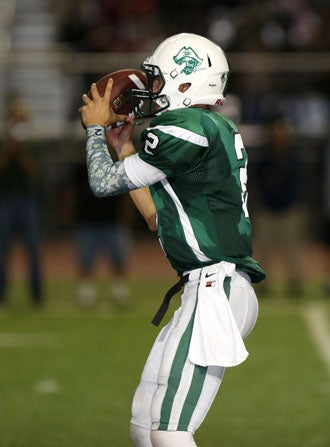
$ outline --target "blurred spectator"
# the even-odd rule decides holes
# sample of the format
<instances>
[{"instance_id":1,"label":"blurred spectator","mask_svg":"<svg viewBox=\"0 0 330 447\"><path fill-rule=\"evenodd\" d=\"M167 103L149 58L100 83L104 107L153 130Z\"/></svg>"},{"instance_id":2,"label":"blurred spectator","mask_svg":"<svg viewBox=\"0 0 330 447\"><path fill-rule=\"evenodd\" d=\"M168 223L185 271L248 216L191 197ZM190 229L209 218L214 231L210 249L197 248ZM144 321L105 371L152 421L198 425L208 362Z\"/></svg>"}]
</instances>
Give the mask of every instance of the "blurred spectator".
<instances>
[{"instance_id":1,"label":"blurred spectator","mask_svg":"<svg viewBox=\"0 0 330 447\"><path fill-rule=\"evenodd\" d=\"M323 30L322 24L322 20L310 1L306 0L277 0L276 2L269 0L263 3L262 12L261 36L265 47L270 50L276 50L309 49L314 49L319 40L319 36Z\"/></svg>"},{"instance_id":2,"label":"blurred spectator","mask_svg":"<svg viewBox=\"0 0 330 447\"><path fill-rule=\"evenodd\" d=\"M128 260L130 249L130 237L128 227L128 221L132 207L128 196L122 196L98 199L94 196L89 187L86 164L79 162L74 171L73 197L76 213L77 239L77 258L79 270L79 284L77 292L78 304L88 307L94 305L97 299L97 285L95 279L95 263L99 256L104 256L108 263L109 273L109 299L116 305L121 307L126 305L130 294L127 284L127 276Z\"/></svg>"},{"instance_id":3,"label":"blurred spectator","mask_svg":"<svg viewBox=\"0 0 330 447\"><path fill-rule=\"evenodd\" d=\"M81 51L146 51L154 46L155 40L159 42L166 36L181 32L191 32L204 35L221 45L224 49L232 51L287 51L329 49L329 29L327 25L330 13L328 2L319 0L222 0L190 0L188 9L186 0L146 0L139 2L112 0L72 0L68 2L63 0L56 3L54 7L58 12L59 20L59 40Z\"/></svg>"},{"instance_id":4,"label":"blurred spectator","mask_svg":"<svg viewBox=\"0 0 330 447\"><path fill-rule=\"evenodd\" d=\"M212 39L222 45L223 48L235 51L288 51L305 50L326 49L329 45L327 21L329 14L329 7L326 2L307 0L260 0L228 2L219 2L215 0L210 2L208 35Z\"/></svg>"},{"instance_id":5,"label":"blurred spectator","mask_svg":"<svg viewBox=\"0 0 330 447\"><path fill-rule=\"evenodd\" d=\"M296 94L291 94L282 100L282 107L285 112L294 126L297 133L302 136L312 138L325 138L329 129L330 111L330 105L329 98L326 93L326 90L319 92L304 88L304 90Z\"/></svg>"},{"instance_id":6,"label":"blurred spectator","mask_svg":"<svg viewBox=\"0 0 330 447\"><path fill-rule=\"evenodd\" d=\"M300 296L303 291L302 256L302 246L305 227L305 213L302 204L302 163L298 148L293 143L291 128L282 117L278 117L269 125L269 142L262 150L262 154L257 164L256 175L256 181L259 194L260 208L256 216L256 227L255 236L259 252L260 261L268 274L269 279L265 281L265 287L273 285L270 279L275 276L271 273L275 266L274 260L277 254L281 256L281 264L289 296Z\"/></svg>"},{"instance_id":7,"label":"blurred spectator","mask_svg":"<svg viewBox=\"0 0 330 447\"><path fill-rule=\"evenodd\" d=\"M94 52L125 52L142 51L153 47L156 36L162 36L159 18L158 0L145 0L139 3L126 1L112 0L73 0L69 2L63 2L57 7L59 16L58 35L59 41L68 44L71 48L79 51Z\"/></svg>"},{"instance_id":8,"label":"blurred spectator","mask_svg":"<svg viewBox=\"0 0 330 447\"><path fill-rule=\"evenodd\" d=\"M0 304L4 304L6 300L6 293L8 278L8 271L9 254L17 235L21 236L28 258L30 290L33 304L38 305L42 304L42 283L40 267L40 230L39 226L40 210L40 183L40 165L36 148L30 140L30 133L31 129L28 109L22 99L15 97L10 102L4 128L4 138L0 150Z\"/></svg>"}]
</instances>

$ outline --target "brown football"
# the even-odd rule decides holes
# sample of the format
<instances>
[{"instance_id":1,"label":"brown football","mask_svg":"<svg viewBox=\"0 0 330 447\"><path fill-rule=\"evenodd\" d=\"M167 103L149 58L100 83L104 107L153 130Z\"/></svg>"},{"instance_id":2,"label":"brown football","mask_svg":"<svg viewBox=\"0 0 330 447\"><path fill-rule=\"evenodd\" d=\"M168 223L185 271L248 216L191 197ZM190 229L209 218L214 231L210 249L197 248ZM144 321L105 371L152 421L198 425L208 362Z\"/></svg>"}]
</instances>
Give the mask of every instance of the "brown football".
<instances>
[{"instance_id":1,"label":"brown football","mask_svg":"<svg viewBox=\"0 0 330 447\"><path fill-rule=\"evenodd\" d=\"M103 96L109 78L114 79L111 96L111 106L114 113L128 115L132 112L132 106L130 98L130 91L133 89L145 89L147 84L146 76L145 73L140 70L134 69L123 69L108 74L96 81L97 88L101 96ZM91 90L86 94L92 99Z\"/></svg>"}]
</instances>

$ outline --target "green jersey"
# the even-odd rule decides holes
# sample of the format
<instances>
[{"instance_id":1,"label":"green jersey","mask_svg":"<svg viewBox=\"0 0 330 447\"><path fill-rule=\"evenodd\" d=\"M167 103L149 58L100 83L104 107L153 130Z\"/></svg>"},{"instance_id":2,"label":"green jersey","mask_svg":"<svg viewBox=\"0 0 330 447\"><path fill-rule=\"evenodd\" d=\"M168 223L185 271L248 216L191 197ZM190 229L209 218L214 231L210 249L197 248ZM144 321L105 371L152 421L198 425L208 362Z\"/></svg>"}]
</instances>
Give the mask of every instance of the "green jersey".
<instances>
[{"instance_id":1,"label":"green jersey","mask_svg":"<svg viewBox=\"0 0 330 447\"><path fill-rule=\"evenodd\" d=\"M141 137L144 147L138 156L145 162L163 172L167 176L149 187L157 210L158 232L161 244L172 266L179 274L197 268L225 260L236 264L236 268L249 274L253 282L258 282L266 276L257 262L252 258L251 227L247 206L247 155L237 129L231 121L218 113L200 108L186 108L166 112L152 120L149 128L143 131Z\"/></svg>"}]
</instances>

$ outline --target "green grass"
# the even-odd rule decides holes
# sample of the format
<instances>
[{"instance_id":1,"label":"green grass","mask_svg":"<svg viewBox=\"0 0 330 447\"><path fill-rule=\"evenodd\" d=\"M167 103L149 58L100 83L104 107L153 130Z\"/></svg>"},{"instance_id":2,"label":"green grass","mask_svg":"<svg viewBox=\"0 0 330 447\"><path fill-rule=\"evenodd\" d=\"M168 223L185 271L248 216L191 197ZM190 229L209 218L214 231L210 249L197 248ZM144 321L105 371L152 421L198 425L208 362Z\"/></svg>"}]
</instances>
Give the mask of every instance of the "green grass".
<instances>
[{"instance_id":1,"label":"green grass","mask_svg":"<svg viewBox=\"0 0 330 447\"><path fill-rule=\"evenodd\" d=\"M74 301L74 281L55 281L47 283L47 303L43 310L34 310L29 307L23 283L14 284L11 293L9 310L0 317L0 447L125 447L131 445L128 432L131 400L145 360L158 329L149 323L169 285L169 280L147 282L131 280L131 287L134 292L134 298L126 310L115 310L107 301L105 284L100 283L100 290L104 295L95 308L88 311L76 308ZM246 342L251 357L241 366L227 370L218 396L208 416L196 436L199 447L328 447L330 443L330 375L311 339L302 315L302 308L313 300L320 299L317 286L310 285L310 294L301 301L291 301L280 297L260 300L260 317L255 329ZM330 329L330 301L323 300L322 304L327 315ZM172 308L179 302L176 296Z\"/></svg>"}]
</instances>

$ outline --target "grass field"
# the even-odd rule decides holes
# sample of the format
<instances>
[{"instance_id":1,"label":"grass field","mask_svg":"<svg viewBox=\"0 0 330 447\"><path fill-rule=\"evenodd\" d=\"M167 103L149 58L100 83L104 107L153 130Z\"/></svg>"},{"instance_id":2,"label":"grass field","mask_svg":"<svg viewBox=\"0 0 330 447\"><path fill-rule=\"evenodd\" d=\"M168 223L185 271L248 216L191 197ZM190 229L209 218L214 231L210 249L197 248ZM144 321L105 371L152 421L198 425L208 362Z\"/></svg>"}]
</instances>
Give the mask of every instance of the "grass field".
<instances>
[{"instance_id":1,"label":"grass field","mask_svg":"<svg viewBox=\"0 0 330 447\"><path fill-rule=\"evenodd\" d=\"M104 297L93 310L85 311L77 309L74 304L74 281L57 281L47 282L47 302L44 309L34 311L29 307L22 284L13 284L9 310L0 315L0 447L125 447L131 445L128 432L131 400L147 354L158 330L149 323L169 283L167 279L145 283L141 280L131 281L134 299L127 309L118 311L112 308ZM227 371L218 397L204 424L195 436L199 447L329 447L330 440L330 365L327 361L327 337L330 332L330 302L322 298L317 286L311 283L308 297L298 301L283 299L280 295L270 299L260 299L260 316L257 326L246 342L251 357L243 364ZM322 352L321 341L313 339L306 315L317 304L328 332L321 334L324 344ZM313 323L317 330L321 321L317 320Z\"/></svg>"}]
</instances>

